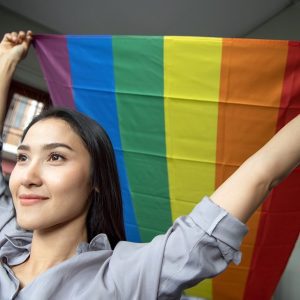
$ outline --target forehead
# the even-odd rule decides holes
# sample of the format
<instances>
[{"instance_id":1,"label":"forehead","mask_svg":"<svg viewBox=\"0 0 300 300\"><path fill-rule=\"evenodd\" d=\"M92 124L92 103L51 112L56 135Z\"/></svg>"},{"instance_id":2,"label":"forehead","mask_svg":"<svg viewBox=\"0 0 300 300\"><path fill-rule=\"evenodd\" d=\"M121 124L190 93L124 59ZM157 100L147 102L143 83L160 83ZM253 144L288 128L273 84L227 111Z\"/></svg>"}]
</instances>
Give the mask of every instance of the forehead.
<instances>
[{"instance_id":1,"label":"forehead","mask_svg":"<svg viewBox=\"0 0 300 300\"><path fill-rule=\"evenodd\" d=\"M53 118L44 119L34 124L28 131L23 140L22 144L34 145L52 143L65 143L78 144L84 147L83 142L81 138L72 128L67 122L61 119Z\"/></svg>"}]
</instances>

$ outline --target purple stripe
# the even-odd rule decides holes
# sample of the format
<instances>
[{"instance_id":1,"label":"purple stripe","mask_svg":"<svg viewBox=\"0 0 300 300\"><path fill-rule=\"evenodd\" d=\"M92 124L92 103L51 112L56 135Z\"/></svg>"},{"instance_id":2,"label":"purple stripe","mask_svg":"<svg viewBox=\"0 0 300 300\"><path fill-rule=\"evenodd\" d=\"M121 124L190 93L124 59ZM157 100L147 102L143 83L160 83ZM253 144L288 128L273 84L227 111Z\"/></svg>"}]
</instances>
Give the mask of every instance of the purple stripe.
<instances>
[{"instance_id":1,"label":"purple stripe","mask_svg":"<svg viewBox=\"0 0 300 300\"><path fill-rule=\"evenodd\" d=\"M65 107L74 108L74 99L72 91L72 86L70 72L69 56L67 46L67 42L65 36L61 35L34 35L33 44L35 48L40 64L42 67L46 82L47 82L49 91L52 101L55 106L61 106Z\"/></svg>"}]
</instances>

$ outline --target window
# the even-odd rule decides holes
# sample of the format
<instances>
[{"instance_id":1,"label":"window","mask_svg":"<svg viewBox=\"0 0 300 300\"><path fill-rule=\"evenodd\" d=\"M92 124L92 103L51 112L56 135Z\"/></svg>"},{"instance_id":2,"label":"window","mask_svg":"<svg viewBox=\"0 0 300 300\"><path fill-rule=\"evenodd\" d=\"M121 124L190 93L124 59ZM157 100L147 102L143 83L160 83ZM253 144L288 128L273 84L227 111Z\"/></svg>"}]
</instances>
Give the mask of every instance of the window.
<instances>
[{"instance_id":1,"label":"window","mask_svg":"<svg viewBox=\"0 0 300 300\"><path fill-rule=\"evenodd\" d=\"M33 118L37 115L44 109L50 107L50 98L48 94L44 92L17 82L13 82L8 97L8 108L3 129L3 147L2 152L3 162L2 164L4 173L9 174L14 166L17 147L20 141L23 131Z\"/></svg>"}]
</instances>

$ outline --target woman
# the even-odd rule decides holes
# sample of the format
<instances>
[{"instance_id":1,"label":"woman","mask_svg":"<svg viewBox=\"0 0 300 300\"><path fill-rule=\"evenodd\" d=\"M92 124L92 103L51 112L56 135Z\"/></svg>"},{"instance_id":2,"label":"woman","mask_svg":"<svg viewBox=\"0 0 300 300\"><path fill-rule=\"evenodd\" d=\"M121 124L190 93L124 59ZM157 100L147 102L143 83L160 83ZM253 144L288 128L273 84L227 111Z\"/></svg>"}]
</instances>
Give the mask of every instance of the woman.
<instances>
[{"instance_id":1,"label":"woman","mask_svg":"<svg viewBox=\"0 0 300 300\"><path fill-rule=\"evenodd\" d=\"M18 148L18 158L9 183L17 219L16 226L11 197L4 194L5 182L1 180L0 255L2 262L0 269L0 299L179 299L182 290L206 278L215 276L225 270L229 262L240 263L239 245L247 230L244 224L270 191L300 163L300 116L294 119L260 150L246 161L237 171L210 196L203 199L188 216L177 219L165 235L158 236L146 245L125 242L121 208L120 191L111 144L102 130L92 121L79 113L58 109L41 115L31 123L25 131L21 144ZM31 32L6 34L0 45L0 92L2 121L8 87L16 65L26 54L32 38Z\"/></svg>"}]
</instances>

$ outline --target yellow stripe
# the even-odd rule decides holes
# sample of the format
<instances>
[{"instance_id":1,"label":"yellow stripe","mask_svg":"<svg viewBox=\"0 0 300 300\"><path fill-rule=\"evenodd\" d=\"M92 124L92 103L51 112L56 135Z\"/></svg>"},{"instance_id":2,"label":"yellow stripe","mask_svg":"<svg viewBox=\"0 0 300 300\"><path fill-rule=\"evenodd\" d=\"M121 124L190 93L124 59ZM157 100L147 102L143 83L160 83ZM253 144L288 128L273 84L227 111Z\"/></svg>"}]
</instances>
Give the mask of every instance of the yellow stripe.
<instances>
[{"instance_id":1,"label":"yellow stripe","mask_svg":"<svg viewBox=\"0 0 300 300\"><path fill-rule=\"evenodd\" d=\"M188 214L203 195L210 195L215 188L215 166L219 91L222 48L222 39L214 38L170 37L165 37L164 42L164 94L166 141L170 196L172 215L173 220L182 215ZM205 287L201 294L211 298L211 280L204 282Z\"/></svg>"}]
</instances>

